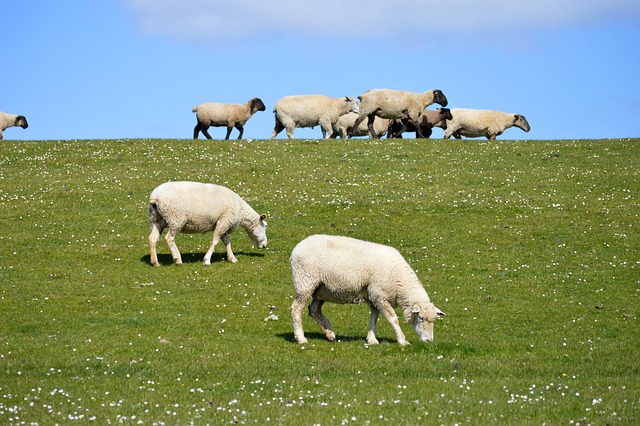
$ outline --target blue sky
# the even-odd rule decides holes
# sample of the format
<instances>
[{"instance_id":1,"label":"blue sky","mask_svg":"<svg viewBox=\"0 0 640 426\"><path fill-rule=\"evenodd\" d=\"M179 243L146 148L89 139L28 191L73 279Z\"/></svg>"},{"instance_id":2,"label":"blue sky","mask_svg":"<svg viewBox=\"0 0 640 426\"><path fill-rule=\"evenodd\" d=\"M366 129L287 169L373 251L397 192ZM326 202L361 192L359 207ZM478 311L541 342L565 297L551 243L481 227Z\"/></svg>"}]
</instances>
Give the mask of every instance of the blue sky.
<instances>
[{"instance_id":1,"label":"blue sky","mask_svg":"<svg viewBox=\"0 0 640 426\"><path fill-rule=\"evenodd\" d=\"M204 101L243 103L253 97L261 97L268 109L258 113L245 125L245 138L268 139L274 126L273 105L282 96L301 94L323 94L331 96L356 96L373 87L421 91L440 88L449 99L449 106L501 110L525 115L532 127L528 134L516 128L507 130L501 139L572 139L640 137L640 7L638 0L482 0L390 0L269 0L129 0L107 1L65 0L24 0L10 13L2 13L0 31L2 42L0 111L27 116L29 129L11 128L4 132L5 139L22 140L128 138L192 138L195 116L190 109ZM296 138L319 138L322 132L318 129L296 129ZM211 128L213 138L224 138L224 128ZM443 135L437 128L434 137Z\"/></svg>"}]
</instances>

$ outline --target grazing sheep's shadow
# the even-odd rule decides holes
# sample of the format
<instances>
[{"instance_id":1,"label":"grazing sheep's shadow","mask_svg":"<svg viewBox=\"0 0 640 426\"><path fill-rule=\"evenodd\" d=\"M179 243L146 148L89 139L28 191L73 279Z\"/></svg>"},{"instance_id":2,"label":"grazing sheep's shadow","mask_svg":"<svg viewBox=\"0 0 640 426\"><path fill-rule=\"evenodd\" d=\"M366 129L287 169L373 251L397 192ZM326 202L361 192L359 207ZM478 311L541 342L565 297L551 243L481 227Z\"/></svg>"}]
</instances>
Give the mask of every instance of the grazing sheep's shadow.
<instances>
[{"instance_id":1,"label":"grazing sheep's shadow","mask_svg":"<svg viewBox=\"0 0 640 426\"><path fill-rule=\"evenodd\" d=\"M202 252L203 253L181 253L182 261L183 264L203 263L203 260L206 253ZM158 262L162 265L170 265L174 264L173 259L170 253L158 254ZM242 257L264 257L264 254L252 252L234 251L234 253L240 262ZM211 260L212 265L217 262L226 262L227 258L226 253L213 253ZM140 258L140 262L150 265L150 255L146 255Z\"/></svg>"},{"instance_id":2,"label":"grazing sheep's shadow","mask_svg":"<svg viewBox=\"0 0 640 426\"><path fill-rule=\"evenodd\" d=\"M366 336L352 336L336 335L336 338L334 342L330 342L323 333L319 332L305 332L305 337L308 339L309 343L313 343L316 341L323 341L328 343L349 342L359 342L366 343ZM280 333L275 336L281 339L292 343L296 343L293 333ZM395 341L390 339L378 338L380 344L385 344L392 343Z\"/></svg>"}]
</instances>

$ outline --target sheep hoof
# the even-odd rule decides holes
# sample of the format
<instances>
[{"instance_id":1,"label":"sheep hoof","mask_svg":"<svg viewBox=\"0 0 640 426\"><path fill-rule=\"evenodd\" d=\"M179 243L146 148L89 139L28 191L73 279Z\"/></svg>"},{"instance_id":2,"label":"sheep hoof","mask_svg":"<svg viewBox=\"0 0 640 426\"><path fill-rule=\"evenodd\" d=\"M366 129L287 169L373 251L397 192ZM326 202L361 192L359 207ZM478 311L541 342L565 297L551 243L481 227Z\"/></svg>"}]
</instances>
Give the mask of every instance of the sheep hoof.
<instances>
[{"instance_id":1,"label":"sheep hoof","mask_svg":"<svg viewBox=\"0 0 640 426\"><path fill-rule=\"evenodd\" d=\"M327 330L326 332L325 330L325 335L328 340L333 342L334 341L335 341L336 336L334 332L329 330Z\"/></svg>"},{"instance_id":2,"label":"sheep hoof","mask_svg":"<svg viewBox=\"0 0 640 426\"><path fill-rule=\"evenodd\" d=\"M296 342L299 344L304 344L308 343L308 340L304 337L297 338L296 336Z\"/></svg>"},{"instance_id":3,"label":"sheep hoof","mask_svg":"<svg viewBox=\"0 0 640 426\"><path fill-rule=\"evenodd\" d=\"M372 339L367 339L367 344L372 345L378 345L379 343L379 341L375 338L370 338Z\"/></svg>"},{"instance_id":4,"label":"sheep hoof","mask_svg":"<svg viewBox=\"0 0 640 426\"><path fill-rule=\"evenodd\" d=\"M237 263L237 259L234 257L230 258L229 257L229 261L233 263Z\"/></svg>"}]
</instances>

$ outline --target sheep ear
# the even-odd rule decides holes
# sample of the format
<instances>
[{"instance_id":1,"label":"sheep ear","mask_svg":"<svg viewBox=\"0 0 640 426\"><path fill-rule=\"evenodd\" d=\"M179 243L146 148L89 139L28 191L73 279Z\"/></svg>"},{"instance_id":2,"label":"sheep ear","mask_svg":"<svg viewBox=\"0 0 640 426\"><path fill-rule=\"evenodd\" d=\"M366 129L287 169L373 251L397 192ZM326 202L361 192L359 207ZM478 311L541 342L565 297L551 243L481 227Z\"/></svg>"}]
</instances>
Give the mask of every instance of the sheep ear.
<instances>
[{"instance_id":1,"label":"sheep ear","mask_svg":"<svg viewBox=\"0 0 640 426\"><path fill-rule=\"evenodd\" d=\"M437 312L436 312L439 317L446 316L446 314L437 308L436 307Z\"/></svg>"},{"instance_id":2,"label":"sheep ear","mask_svg":"<svg viewBox=\"0 0 640 426\"><path fill-rule=\"evenodd\" d=\"M413 313L411 314L419 313L420 311L418 307L413 307L411 312Z\"/></svg>"}]
</instances>

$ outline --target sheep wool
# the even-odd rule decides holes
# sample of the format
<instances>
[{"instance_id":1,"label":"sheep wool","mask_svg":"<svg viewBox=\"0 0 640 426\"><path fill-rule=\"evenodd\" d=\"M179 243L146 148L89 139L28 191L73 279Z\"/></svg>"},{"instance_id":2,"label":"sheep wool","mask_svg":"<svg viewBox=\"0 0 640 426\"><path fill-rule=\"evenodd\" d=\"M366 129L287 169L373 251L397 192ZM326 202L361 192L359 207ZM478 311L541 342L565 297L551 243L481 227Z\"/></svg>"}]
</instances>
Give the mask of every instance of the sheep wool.
<instances>
[{"instance_id":1,"label":"sheep wool","mask_svg":"<svg viewBox=\"0 0 640 426\"><path fill-rule=\"evenodd\" d=\"M359 106L357 100L349 97L333 98L322 95L300 95L296 96L288 96L277 101L274 107L275 119L275 126L270 139L274 139L282 130L286 129L286 133L289 139L293 139L293 133L295 128L315 127L316 125L320 125L324 139L328 138L333 132L333 127L340 117L350 112L359 112Z\"/></svg>"},{"instance_id":2,"label":"sheep wool","mask_svg":"<svg viewBox=\"0 0 640 426\"><path fill-rule=\"evenodd\" d=\"M309 313L330 341L335 340L335 333L328 319L322 314L321 307L325 302L340 303L368 303L370 307L370 325L366 340L368 344L378 344L375 334L377 319L381 311L393 327L400 345L410 344L402 332L394 307L400 307L406 321L411 325L421 341L433 341L433 326L436 318L445 314L433 305L415 273L397 250L392 247L342 236L312 235L299 242L292 252L290 259L293 281L296 295L291 307L291 312L295 340L300 344L307 343L302 326L302 312L310 299Z\"/></svg>"},{"instance_id":3,"label":"sheep wool","mask_svg":"<svg viewBox=\"0 0 640 426\"><path fill-rule=\"evenodd\" d=\"M348 136L350 137L359 136L369 136L369 130L366 123L362 122L357 129L353 128L355 122L359 116L359 114L352 112L348 113L348 114L341 116L333 126L333 133L331 134L331 138L339 137L343 139ZM374 123L375 138L380 138L387 133L391 120L385 119L377 119Z\"/></svg>"},{"instance_id":4,"label":"sheep wool","mask_svg":"<svg viewBox=\"0 0 640 426\"><path fill-rule=\"evenodd\" d=\"M447 120L447 128L443 137L448 140L452 135L459 140L462 136L469 137L485 137L489 140L494 140L507 129L514 126L519 128L526 132L529 132L530 126L526 118L522 115L492 110L485 110L457 108L451 110L452 119Z\"/></svg>"},{"instance_id":5,"label":"sheep wool","mask_svg":"<svg viewBox=\"0 0 640 426\"><path fill-rule=\"evenodd\" d=\"M4 139L3 138L3 131L11 127L20 127L24 129L28 128L28 123L25 117L26 116L5 113L0 111L0 140Z\"/></svg>"},{"instance_id":6,"label":"sheep wool","mask_svg":"<svg viewBox=\"0 0 640 426\"><path fill-rule=\"evenodd\" d=\"M151 230L149 237L150 261L152 265L159 266L156 248L158 240L164 229L170 228L165 238L175 263L179 265L183 261L174 240L179 232L190 233L204 233L213 231L213 240L204 258L204 264L209 265L216 245L221 238L226 248L227 259L233 263L238 262L231 249L229 234L239 227L243 227L257 248L263 248L267 246L265 215L260 215L245 201L231 189L219 185L195 182L167 182L158 186L151 192L149 204L149 219Z\"/></svg>"}]
</instances>

